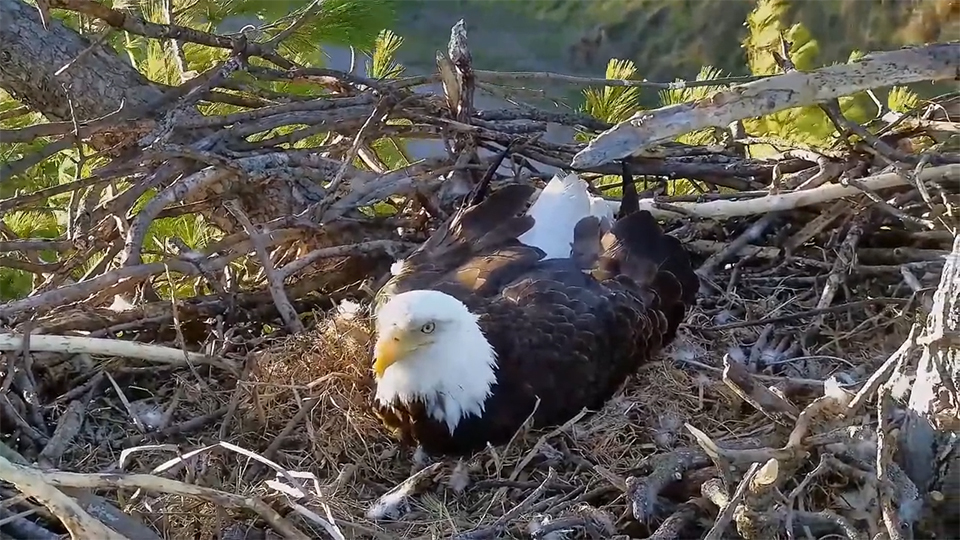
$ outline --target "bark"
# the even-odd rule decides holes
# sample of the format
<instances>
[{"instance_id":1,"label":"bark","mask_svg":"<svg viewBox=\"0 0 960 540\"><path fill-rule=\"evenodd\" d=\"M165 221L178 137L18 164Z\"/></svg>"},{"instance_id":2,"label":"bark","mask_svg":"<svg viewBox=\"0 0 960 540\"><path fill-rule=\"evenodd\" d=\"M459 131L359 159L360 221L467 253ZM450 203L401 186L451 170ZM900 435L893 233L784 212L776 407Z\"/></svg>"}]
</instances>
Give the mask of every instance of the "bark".
<instances>
[{"instance_id":1,"label":"bark","mask_svg":"<svg viewBox=\"0 0 960 540\"><path fill-rule=\"evenodd\" d=\"M960 498L960 485L955 476L960 469L960 451L951 451L941 464L937 457L954 443L949 438L960 429L960 397L957 392L960 381L960 288L960 236L956 236L942 273L941 282L933 298L933 305L928 316L925 330L918 340L923 349L910 397L903 432L901 461L909 477L922 492L939 487L946 501L954 505Z\"/></svg>"},{"instance_id":2,"label":"bark","mask_svg":"<svg viewBox=\"0 0 960 540\"><path fill-rule=\"evenodd\" d=\"M0 0L0 86L23 104L42 113L52 121L71 121L69 97L73 104L78 120L82 122L110 114L123 107L131 110L138 109L162 96L161 90L107 46L102 44L91 47L92 42L52 17L48 29L44 29L37 9L19 0ZM76 62L58 76L56 72L71 62Z\"/></svg>"}]
</instances>

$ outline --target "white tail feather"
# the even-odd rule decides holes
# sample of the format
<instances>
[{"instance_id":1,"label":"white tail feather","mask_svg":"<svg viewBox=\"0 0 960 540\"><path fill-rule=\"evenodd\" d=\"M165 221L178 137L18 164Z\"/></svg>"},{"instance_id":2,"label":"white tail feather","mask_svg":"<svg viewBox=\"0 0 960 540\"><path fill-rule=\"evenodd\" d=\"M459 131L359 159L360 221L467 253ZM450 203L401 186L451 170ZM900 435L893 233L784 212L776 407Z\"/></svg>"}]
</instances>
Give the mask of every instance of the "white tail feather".
<instances>
[{"instance_id":1,"label":"white tail feather","mask_svg":"<svg viewBox=\"0 0 960 540\"><path fill-rule=\"evenodd\" d=\"M569 257L572 243L574 228L580 219L589 215L595 215L600 218L607 217L612 220L614 216L609 205L601 198L590 196L587 183L574 172L562 177L558 173L549 181L526 214L535 218L535 225L518 239L525 244L537 247L545 252L548 259Z\"/></svg>"}]
</instances>

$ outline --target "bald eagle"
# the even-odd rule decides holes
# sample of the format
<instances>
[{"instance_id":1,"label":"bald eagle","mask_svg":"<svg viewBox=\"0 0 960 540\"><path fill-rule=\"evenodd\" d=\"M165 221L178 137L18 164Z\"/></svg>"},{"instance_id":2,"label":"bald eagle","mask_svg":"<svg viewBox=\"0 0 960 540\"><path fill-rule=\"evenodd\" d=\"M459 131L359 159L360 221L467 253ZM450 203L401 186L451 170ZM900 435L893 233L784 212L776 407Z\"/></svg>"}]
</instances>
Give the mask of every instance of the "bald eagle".
<instances>
[{"instance_id":1,"label":"bald eagle","mask_svg":"<svg viewBox=\"0 0 960 540\"><path fill-rule=\"evenodd\" d=\"M505 186L458 212L394 270L395 275L378 291L374 304L376 340L373 366L376 388L373 405L385 426L404 442L432 455L463 456L487 446L506 443L532 414L533 428L560 425L584 409L598 410L639 367L672 340L689 307L695 302L699 281L679 240L664 234L650 213L637 211L636 190L630 182L615 221L609 205L589 194L587 184L577 174L555 175L528 209L535 187L517 184Z\"/></svg>"}]
</instances>

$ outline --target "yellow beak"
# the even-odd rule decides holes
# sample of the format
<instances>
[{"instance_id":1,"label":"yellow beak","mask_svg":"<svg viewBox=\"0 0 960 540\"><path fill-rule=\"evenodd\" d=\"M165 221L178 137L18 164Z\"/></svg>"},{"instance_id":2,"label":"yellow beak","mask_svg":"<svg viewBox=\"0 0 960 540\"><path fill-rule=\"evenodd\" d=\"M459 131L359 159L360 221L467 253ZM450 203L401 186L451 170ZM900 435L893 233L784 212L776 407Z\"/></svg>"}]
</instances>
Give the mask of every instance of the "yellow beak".
<instances>
[{"instance_id":1,"label":"yellow beak","mask_svg":"<svg viewBox=\"0 0 960 540\"><path fill-rule=\"evenodd\" d=\"M395 332L383 336L376 342L374 354L375 354L375 359L373 368L377 378L382 378L386 369L402 358L406 354L407 350L403 337L399 332Z\"/></svg>"}]
</instances>

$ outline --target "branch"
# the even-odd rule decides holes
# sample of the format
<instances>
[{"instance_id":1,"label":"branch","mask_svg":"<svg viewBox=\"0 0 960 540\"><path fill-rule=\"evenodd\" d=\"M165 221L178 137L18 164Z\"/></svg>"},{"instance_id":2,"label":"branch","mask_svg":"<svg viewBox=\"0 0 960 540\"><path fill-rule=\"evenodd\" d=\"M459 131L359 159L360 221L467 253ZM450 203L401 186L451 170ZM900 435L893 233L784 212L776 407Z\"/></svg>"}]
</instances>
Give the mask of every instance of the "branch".
<instances>
[{"instance_id":1,"label":"branch","mask_svg":"<svg viewBox=\"0 0 960 540\"><path fill-rule=\"evenodd\" d=\"M260 261L268 283L268 287L280 315L291 334L298 334L303 332L304 328L295 309L290 303L283 286L283 277L273 265L267 247L266 234L259 232L258 228L254 226L235 200L225 201L226 208L239 222L250 238L251 243Z\"/></svg>"},{"instance_id":2,"label":"branch","mask_svg":"<svg viewBox=\"0 0 960 540\"><path fill-rule=\"evenodd\" d=\"M960 380L960 347L957 342L960 331L960 239L959 234L954 237L953 248L942 271L940 283L934 295L933 304L927 317L925 329L917 339L917 344L922 347L922 353L911 391L903 431L901 452L905 470L910 478L919 489L926 492L934 478L937 431L950 431L951 418L955 425L956 411L960 409L960 397L956 386Z\"/></svg>"},{"instance_id":3,"label":"branch","mask_svg":"<svg viewBox=\"0 0 960 540\"><path fill-rule=\"evenodd\" d=\"M164 94L159 86L152 83L125 60L100 45L88 54L84 54L90 47L90 41L66 26L58 18L51 18L45 31L36 8L19 0L0 0L0 39L4 52L3 66L0 70L0 86L31 109L43 113L48 119L69 122L73 119L69 103L72 98L76 118L81 122L115 113L123 107L124 111L140 110ZM70 71L69 87L65 90L63 77L55 75L63 66L75 61Z\"/></svg>"},{"instance_id":4,"label":"branch","mask_svg":"<svg viewBox=\"0 0 960 540\"><path fill-rule=\"evenodd\" d=\"M110 8L98 2L90 0L48 0L50 8L64 9L88 15L102 20L113 28L124 30L133 34L164 40L171 39L219 48L233 49L237 48L238 40L246 40L242 37L236 38L213 34L173 24L168 25L149 22L132 13ZM285 69L295 67L291 62L281 57L273 51L252 43L245 43L241 49L246 55L262 57Z\"/></svg>"},{"instance_id":5,"label":"branch","mask_svg":"<svg viewBox=\"0 0 960 540\"><path fill-rule=\"evenodd\" d=\"M721 91L701 100L664 107L650 111L642 111L598 136L573 158L571 165L573 169L586 169L624 158L653 144L670 140L679 135L707 127L725 127L736 121L769 114L786 109L811 105L877 87L956 78L960 64L960 41L870 54L856 62L825 67L809 72L793 72L752 82Z\"/></svg>"},{"instance_id":6,"label":"branch","mask_svg":"<svg viewBox=\"0 0 960 540\"><path fill-rule=\"evenodd\" d=\"M185 352L181 350L168 347L114 339L93 338L76 336L30 335L29 340L30 351L37 351L76 354L81 353L137 359L171 365L186 366L187 362L210 365L231 371L238 371L229 360L212 358L202 354ZM23 347L23 336L0 332L0 351L18 351Z\"/></svg>"},{"instance_id":7,"label":"branch","mask_svg":"<svg viewBox=\"0 0 960 540\"><path fill-rule=\"evenodd\" d=\"M109 528L86 512L77 502L54 487L44 477L44 473L32 468L12 463L0 455L0 475L4 480L13 484L23 493L38 500L52 512L63 524L73 538L98 538L106 540L130 540Z\"/></svg>"},{"instance_id":8,"label":"branch","mask_svg":"<svg viewBox=\"0 0 960 540\"><path fill-rule=\"evenodd\" d=\"M477 79L485 82L510 81L545 81L551 83L561 83L580 86L639 87L661 89L679 89L740 84L767 78L766 76L743 76L701 80L670 82L666 83L643 80L613 79L577 76L548 72L506 72L482 70L473 70Z\"/></svg>"},{"instance_id":9,"label":"branch","mask_svg":"<svg viewBox=\"0 0 960 540\"><path fill-rule=\"evenodd\" d=\"M676 207L677 211L664 208L655 199L641 199L640 204L641 210L649 210L656 218L667 219L687 216L701 218L722 219L740 216L749 216L810 206L842 198L862 194L861 190L856 187L832 183L812 189L804 190L739 201L719 200L702 203L675 202L669 206ZM951 164L934 167L924 168L917 178L917 182L945 182L960 179L960 165ZM864 186L877 190L903 186L911 184L902 174L895 172L863 177L859 182ZM615 214L619 207L619 201L606 201Z\"/></svg>"}]
</instances>

